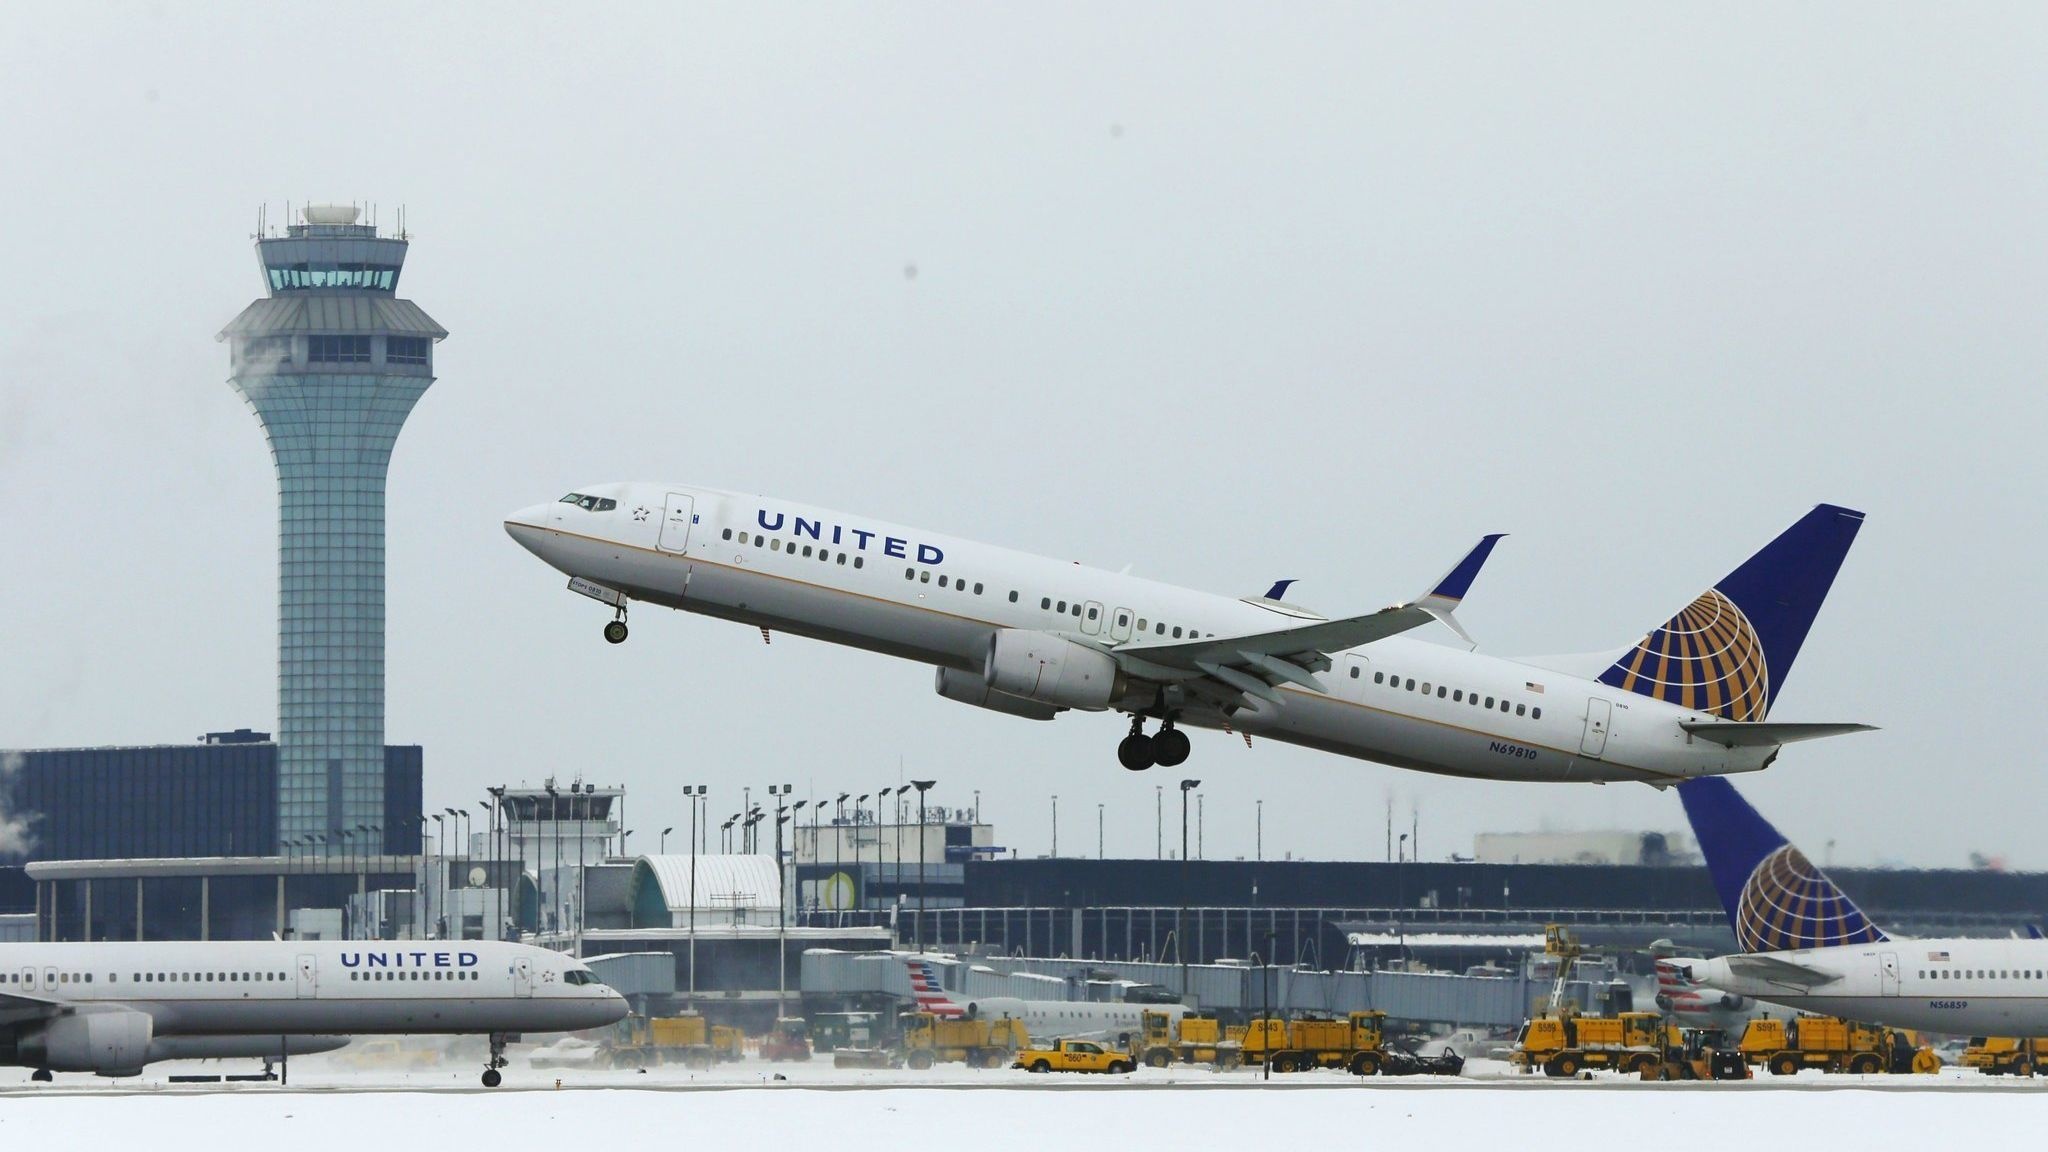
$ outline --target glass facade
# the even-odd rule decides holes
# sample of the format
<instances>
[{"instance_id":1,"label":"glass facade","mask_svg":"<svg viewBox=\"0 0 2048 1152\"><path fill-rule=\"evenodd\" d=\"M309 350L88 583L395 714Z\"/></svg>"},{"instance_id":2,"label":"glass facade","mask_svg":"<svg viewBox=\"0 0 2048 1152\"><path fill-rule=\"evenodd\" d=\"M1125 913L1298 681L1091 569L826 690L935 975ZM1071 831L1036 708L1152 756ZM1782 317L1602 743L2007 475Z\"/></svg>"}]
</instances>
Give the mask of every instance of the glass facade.
<instances>
[{"instance_id":1,"label":"glass facade","mask_svg":"<svg viewBox=\"0 0 2048 1152\"><path fill-rule=\"evenodd\" d=\"M278 742L279 838L283 845L379 852L401 832L387 822L384 744L385 486L392 450L406 417L432 381L424 337L397 336L379 326L377 307L320 307L290 314L264 310L258 302L231 326L236 351L231 382L252 407L268 438L279 483L280 509ZM394 286L407 244L365 228L296 228L291 237L257 242L269 285L274 294L316 292L328 297L385 296ZM304 337L303 359L277 355L282 339ZM375 357L396 342L401 358Z\"/></svg>"}]
</instances>

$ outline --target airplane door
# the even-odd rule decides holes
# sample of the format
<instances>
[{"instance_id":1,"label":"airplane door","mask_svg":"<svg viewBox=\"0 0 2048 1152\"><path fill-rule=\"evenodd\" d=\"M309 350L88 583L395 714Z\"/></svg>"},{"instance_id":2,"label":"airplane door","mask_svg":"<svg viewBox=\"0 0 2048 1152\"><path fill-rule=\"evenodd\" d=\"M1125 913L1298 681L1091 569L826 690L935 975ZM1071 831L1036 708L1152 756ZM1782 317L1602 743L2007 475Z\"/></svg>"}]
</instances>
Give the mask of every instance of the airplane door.
<instances>
[{"instance_id":1,"label":"airplane door","mask_svg":"<svg viewBox=\"0 0 2048 1152\"><path fill-rule=\"evenodd\" d=\"M1111 616L1110 639L1116 642L1123 642L1130 639L1132 630L1133 614L1129 609L1119 607L1113 611Z\"/></svg>"},{"instance_id":2,"label":"airplane door","mask_svg":"<svg viewBox=\"0 0 2048 1152\"><path fill-rule=\"evenodd\" d=\"M1604 747L1608 737L1611 720L1611 703L1605 699L1589 698L1585 730L1582 739L1582 754L1590 758L1600 758L1604 753Z\"/></svg>"},{"instance_id":3,"label":"airplane door","mask_svg":"<svg viewBox=\"0 0 2048 1152\"><path fill-rule=\"evenodd\" d=\"M694 501L691 496L678 493L669 493L666 500L665 513L659 536L659 546L663 551L678 552L685 551L692 522L694 518Z\"/></svg>"},{"instance_id":4,"label":"airplane door","mask_svg":"<svg viewBox=\"0 0 2048 1152\"><path fill-rule=\"evenodd\" d=\"M1882 991L1883 996L1897 997L1900 992L1900 977L1897 953L1887 952L1880 955L1880 964Z\"/></svg>"},{"instance_id":5,"label":"airplane door","mask_svg":"<svg viewBox=\"0 0 2048 1152\"><path fill-rule=\"evenodd\" d=\"M1102 631L1104 610L1102 604L1098 602L1090 601L1084 604L1081 626L1083 632L1090 635L1098 634Z\"/></svg>"},{"instance_id":6,"label":"airplane door","mask_svg":"<svg viewBox=\"0 0 2048 1152\"><path fill-rule=\"evenodd\" d=\"M514 995L521 998L531 998L533 990L531 963L529 958L522 956L515 960L513 969Z\"/></svg>"},{"instance_id":7,"label":"airplane door","mask_svg":"<svg viewBox=\"0 0 2048 1152\"><path fill-rule=\"evenodd\" d=\"M296 992L297 998L317 998L317 958L313 955L298 955L297 960L297 985Z\"/></svg>"}]
</instances>

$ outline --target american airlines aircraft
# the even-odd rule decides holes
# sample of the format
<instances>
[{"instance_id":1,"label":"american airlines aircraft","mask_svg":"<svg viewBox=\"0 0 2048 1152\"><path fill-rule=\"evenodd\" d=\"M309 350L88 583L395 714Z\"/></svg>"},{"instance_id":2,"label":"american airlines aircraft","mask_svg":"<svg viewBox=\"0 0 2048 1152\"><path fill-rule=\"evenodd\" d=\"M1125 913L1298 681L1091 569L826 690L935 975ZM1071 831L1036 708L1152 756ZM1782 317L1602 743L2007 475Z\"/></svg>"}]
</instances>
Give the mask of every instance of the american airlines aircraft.
<instances>
[{"instance_id":1,"label":"american airlines aircraft","mask_svg":"<svg viewBox=\"0 0 2048 1152\"><path fill-rule=\"evenodd\" d=\"M1876 1024L1958 1035L2034 1036L2048 1034L2048 939L1910 939L1886 934L1724 780L1696 780L1677 787L1743 953L1709 960L1675 960L1692 981L1727 993Z\"/></svg>"},{"instance_id":2,"label":"american airlines aircraft","mask_svg":"<svg viewBox=\"0 0 2048 1152\"><path fill-rule=\"evenodd\" d=\"M903 958L909 973L916 1008L940 1017L979 1019L1019 1019L1034 1041L1056 1038L1115 1038L1141 1030L1143 1012L1163 1013L1175 1021L1187 1012L1182 1004L1143 1004L1107 1002L1030 1000L1007 997L957 998L945 990L937 963L925 956L908 956Z\"/></svg>"},{"instance_id":3,"label":"american airlines aircraft","mask_svg":"<svg viewBox=\"0 0 2048 1152\"><path fill-rule=\"evenodd\" d=\"M277 1055L282 1037L301 1037L289 1052L331 1050L330 1034L488 1034L491 1054L481 1082L498 1086L508 1034L580 1030L616 1022L628 1011L625 1000L571 956L519 944L473 941L251 941L194 943L0 943L0 1063L36 1069L33 1079L47 1081L53 1072L89 1072L112 1077L137 1075L150 1062L179 1058Z\"/></svg>"},{"instance_id":4,"label":"american airlines aircraft","mask_svg":"<svg viewBox=\"0 0 2048 1152\"><path fill-rule=\"evenodd\" d=\"M671 484L599 484L515 513L504 524L516 541L571 578L569 588L614 608L606 639L624 641L628 603L636 600L838 643L934 665L941 697L1015 716L1046 721L1069 709L1130 715L1117 758L1129 770L1181 764L1191 752L1185 727L1225 729L1421 771L1496 780L1672 783L1699 776L1764 769L1787 742L1865 729L1859 724L1776 723L1765 718L1862 521L1862 513L1823 504L1618 657L1596 680L1398 636L1435 619L1464 635L1452 616L1499 536L1489 536L1416 601L1333 620L1283 601L1288 580L1261 596L1230 598L789 502Z\"/></svg>"}]
</instances>

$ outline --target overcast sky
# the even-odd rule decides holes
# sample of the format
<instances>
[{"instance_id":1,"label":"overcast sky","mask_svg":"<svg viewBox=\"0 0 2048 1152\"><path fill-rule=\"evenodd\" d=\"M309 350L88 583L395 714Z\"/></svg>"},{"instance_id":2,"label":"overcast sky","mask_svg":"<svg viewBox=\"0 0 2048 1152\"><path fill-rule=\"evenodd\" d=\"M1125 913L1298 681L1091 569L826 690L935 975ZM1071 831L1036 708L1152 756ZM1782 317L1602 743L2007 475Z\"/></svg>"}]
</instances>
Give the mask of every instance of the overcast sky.
<instances>
[{"instance_id":1,"label":"overcast sky","mask_svg":"<svg viewBox=\"0 0 2048 1152\"><path fill-rule=\"evenodd\" d=\"M259 204L366 201L414 232L401 290L451 331L397 448L389 482L388 740L425 745L429 806L474 803L486 785L561 776L627 785L636 848L683 819L682 785L709 783L717 819L772 781L820 796L936 776L935 803L982 801L1003 845L1044 854L1057 792L1062 853L1094 852L1100 802L1111 856L1154 852L1154 786L1201 777L1208 856L1251 855L1258 798L1268 855L1380 859L1388 797L1434 859L1491 830L1684 827L1677 797L1645 787L1462 782L1200 731L1187 769L1126 774L1113 759L1120 720L1079 714L1037 725L937 699L925 667L645 607L621 648L599 638L606 614L504 536L504 514L593 481L647 478L763 492L1241 596L1299 577L1291 597L1327 613L1365 612L1414 594L1484 532L1510 532L1459 613L1484 650L1506 656L1618 647L1662 621L1817 501L1847 503L1869 517L1772 718L1874 722L1884 731L1796 746L1740 788L1817 858L1961 867L1972 849L2044 869L2039 715L2048 276L2048 13L2038 6L904 5L652 7L63 5L0 8L0 748L186 741L209 729L275 725L276 485L261 428L230 386L218 331L261 291L250 243Z\"/></svg>"}]
</instances>

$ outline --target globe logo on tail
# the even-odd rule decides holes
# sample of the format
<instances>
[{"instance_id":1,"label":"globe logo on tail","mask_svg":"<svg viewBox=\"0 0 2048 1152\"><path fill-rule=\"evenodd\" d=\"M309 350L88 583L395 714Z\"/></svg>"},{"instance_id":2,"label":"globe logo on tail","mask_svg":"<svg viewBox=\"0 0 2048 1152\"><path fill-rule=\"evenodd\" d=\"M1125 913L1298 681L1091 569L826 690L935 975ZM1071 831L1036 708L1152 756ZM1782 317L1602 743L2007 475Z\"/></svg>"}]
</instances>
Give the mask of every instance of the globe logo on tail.
<instances>
[{"instance_id":1,"label":"globe logo on tail","mask_svg":"<svg viewBox=\"0 0 2048 1152\"><path fill-rule=\"evenodd\" d=\"M1749 619L1733 601L1716 589L1709 589L1663 626L1645 638L1600 676L1601 682L1635 693L1737 722L1763 721L1769 708L1769 675L1763 644Z\"/></svg>"},{"instance_id":2,"label":"globe logo on tail","mask_svg":"<svg viewBox=\"0 0 2048 1152\"><path fill-rule=\"evenodd\" d=\"M1881 941L1886 938L1840 890L1789 842L1769 854L1756 866L1743 887L1734 920L1739 945L1744 952L1769 952Z\"/></svg>"}]
</instances>

